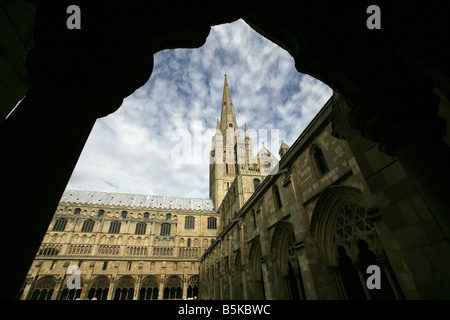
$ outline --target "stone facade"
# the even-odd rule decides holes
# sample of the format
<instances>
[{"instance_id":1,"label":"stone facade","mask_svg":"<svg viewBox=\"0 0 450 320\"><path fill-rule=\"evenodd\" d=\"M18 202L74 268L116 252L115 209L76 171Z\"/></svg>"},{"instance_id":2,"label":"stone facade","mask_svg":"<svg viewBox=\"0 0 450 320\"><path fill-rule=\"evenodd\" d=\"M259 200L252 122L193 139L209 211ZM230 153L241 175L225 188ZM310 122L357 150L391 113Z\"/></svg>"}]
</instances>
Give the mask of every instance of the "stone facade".
<instances>
[{"instance_id":1,"label":"stone facade","mask_svg":"<svg viewBox=\"0 0 450 320\"><path fill-rule=\"evenodd\" d=\"M221 213L222 229L217 239L203 255L200 272L200 297L205 299L416 299L421 296L416 286L421 284L410 270L400 242L406 239L386 226L391 221L380 216L388 202L374 191L373 179L365 167L361 170L359 165L360 157L366 155L365 163L370 164L383 171L386 180L379 182L392 185L406 178L401 167L395 159L380 152L375 143L371 143L353 131L353 135L339 135L338 131L351 128L342 122L339 129L336 111L340 102L336 96L330 99L292 146L281 145L279 169L268 176L238 210L231 207ZM423 201L410 187L398 186L398 190L392 190L391 197L398 193L406 194L408 200L404 200L402 208L416 213ZM366 284L369 274L366 269L370 265L379 266L382 286L381 290L369 290ZM352 139L359 139L359 146L371 146L363 153L358 151L358 158L352 154L354 144ZM407 240L413 242L417 237ZM232 189L228 193L234 194Z\"/></svg>"},{"instance_id":2,"label":"stone facade","mask_svg":"<svg viewBox=\"0 0 450 320\"><path fill-rule=\"evenodd\" d=\"M120 299L184 299L198 296L198 280L199 258L215 237L221 222L209 199L195 199L66 190L29 272L23 290L22 299L71 299L75 298ZM76 269L81 278L79 288L71 290L68 286L68 280Z\"/></svg>"},{"instance_id":3,"label":"stone facade","mask_svg":"<svg viewBox=\"0 0 450 320\"><path fill-rule=\"evenodd\" d=\"M281 143L279 162L265 146L253 159L253 150L246 124L243 138L236 132L237 124L228 83L225 79L221 118L217 123L217 131L212 140L210 171L210 199L191 199L67 190L64 194L23 286L22 299L64 299L68 298L129 299L179 299L197 296L202 299L425 299L448 298L450 251L444 228L415 185L414 178L408 175L404 166L397 158L379 150L384 147L364 137L349 124L349 107L336 91L292 146ZM70 291L67 287L71 266L81 272L81 289ZM369 288L370 266L377 266L381 289ZM444 110L449 106L442 100L440 108Z\"/></svg>"}]
</instances>

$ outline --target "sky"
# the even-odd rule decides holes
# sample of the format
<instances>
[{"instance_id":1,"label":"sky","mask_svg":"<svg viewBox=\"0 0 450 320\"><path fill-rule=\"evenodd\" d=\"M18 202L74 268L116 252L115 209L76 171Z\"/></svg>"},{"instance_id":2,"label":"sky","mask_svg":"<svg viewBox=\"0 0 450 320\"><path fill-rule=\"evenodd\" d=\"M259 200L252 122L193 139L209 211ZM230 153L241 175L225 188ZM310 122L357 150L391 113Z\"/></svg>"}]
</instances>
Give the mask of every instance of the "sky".
<instances>
[{"instance_id":1,"label":"sky","mask_svg":"<svg viewBox=\"0 0 450 320\"><path fill-rule=\"evenodd\" d=\"M212 27L205 44L201 48L165 50L155 54L153 72L148 82L124 100L122 105L116 112L97 120L84 148L66 189L142 194L191 198L209 198L209 156L212 138L220 115L225 73L227 77L239 129L243 129L246 122L252 139L255 156L263 144L279 159L278 151L282 140L291 146L332 94L332 90L322 82L296 71L293 58L284 50L256 32L241 19L231 23Z\"/></svg>"}]
</instances>

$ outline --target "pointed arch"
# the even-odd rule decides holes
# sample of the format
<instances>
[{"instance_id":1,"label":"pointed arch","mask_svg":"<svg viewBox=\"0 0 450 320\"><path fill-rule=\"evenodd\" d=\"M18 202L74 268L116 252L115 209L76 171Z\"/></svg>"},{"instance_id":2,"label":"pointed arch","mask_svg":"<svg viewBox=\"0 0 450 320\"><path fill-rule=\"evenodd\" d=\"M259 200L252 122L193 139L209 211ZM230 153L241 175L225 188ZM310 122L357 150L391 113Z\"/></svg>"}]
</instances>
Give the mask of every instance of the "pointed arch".
<instances>
[{"instance_id":1,"label":"pointed arch","mask_svg":"<svg viewBox=\"0 0 450 320\"><path fill-rule=\"evenodd\" d=\"M342 298L347 299L402 299L403 295L393 274L387 257L378 238L375 226L372 221L368 218L367 211L361 191L357 188L346 186L331 186L324 190L318 200L311 219L311 233L318 247L329 267L335 274ZM381 289L370 292L366 288L366 269L369 264L374 264L380 267L382 280L384 284ZM392 274L388 279L387 273Z\"/></svg>"},{"instance_id":2,"label":"pointed arch","mask_svg":"<svg viewBox=\"0 0 450 320\"><path fill-rule=\"evenodd\" d=\"M122 276L117 282L114 296L114 300L132 300L134 295L135 283L134 279L130 276Z\"/></svg>"},{"instance_id":3,"label":"pointed arch","mask_svg":"<svg viewBox=\"0 0 450 320\"><path fill-rule=\"evenodd\" d=\"M304 290L302 277L301 276L300 266L294 249L295 237L292 224L289 222L283 221L279 221L276 226L272 237L271 246L271 253L278 270L276 273L279 278L277 279L281 290L278 290L279 298L286 299L304 299L306 295Z\"/></svg>"},{"instance_id":4,"label":"pointed arch","mask_svg":"<svg viewBox=\"0 0 450 320\"><path fill-rule=\"evenodd\" d=\"M51 300L53 293L57 283L55 278L52 276L45 276L37 281L32 293L31 300Z\"/></svg>"},{"instance_id":5,"label":"pointed arch","mask_svg":"<svg viewBox=\"0 0 450 320\"><path fill-rule=\"evenodd\" d=\"M234 281L234 285L233 296L234 299L242 300L244 296L243 293L243 285L242 272L241 251L239 248L236 252L235 257L234 266L235 270L235 277L236 281Z\"/></svg>"},{"instance_id":6,"label":"pointed arch","mask_svg":"<svg viewBox=\"0 0 450 320\"><path fill-rule=\"evenodd\" d=\"M311 219L311 233L323 255L329 265L336 265L338 262L338 252L337 247L341 245L345 248L348 255L355 261L357 257L357 248L356 243L358 239L362 239L369 243L372 250L380 252L381 246L377 240L374 225L367 217L367 211L361 191L356 188L348 186L330 186L324 190L318 200L313 212Z\"/></svg>"},{"instance_id":7,"label":"pointed arch","mask_svg":"<svg viewBox=\"0 0 450 320\"><path fill-rule=\"evenodd\" d=\"M106 300L108 295L110 285L110 281L108 277L103 275L99 276L98 276L91 281L90 280L90 285L89 289L88 297L91 301L94 297L98 300Z\"/></svg>"},{"instance_id":8,"label":"pointed arch","mask_svg":"<svg viewBox=\"0 0 450 320\"><path fill-rule=\"evenodd\" d=\"M260 241L258 239L254 239L251 244L249 252L249 282L251 290L251 295L252 295L251 299L255 299L259 300L261 299L265 299L264 282L261 265L261 260L262 256L261 245Z\"/></svg>"},{"instance_id":9,"label":"pointed arch","mask_svg":"<svg viewBox=\"0 0 450 320\"><path fill-rule=\"evenodd\" d=\"M165 299L182 299L182 293L183 287L182 282L179 276L173 275L166 279L164 288L163 297Z\"/></svg>"},{"instance_id":10,"label":"pointed arch","mask_svg":"<svg viewBox=\"0 0 450 320\"><path fill-rule=\"evenodd\" d=\"M150 299L154 300L158 299L159 289L159 285L160 281L159 280L156 276L150 275L143 279L139 293L139 300L150 300Z\"/></svg>"}]
</instances>

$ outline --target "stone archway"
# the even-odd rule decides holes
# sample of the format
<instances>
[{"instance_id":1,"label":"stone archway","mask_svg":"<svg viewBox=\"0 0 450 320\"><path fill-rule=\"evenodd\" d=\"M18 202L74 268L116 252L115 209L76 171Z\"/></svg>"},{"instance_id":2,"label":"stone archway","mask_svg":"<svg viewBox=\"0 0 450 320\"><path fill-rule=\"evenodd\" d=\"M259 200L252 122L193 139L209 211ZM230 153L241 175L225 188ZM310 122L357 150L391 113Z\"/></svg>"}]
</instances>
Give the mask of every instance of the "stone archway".
<instances>
[{"instance_id":1,"label":"stone archway","mask_svg":"<svg viewBox=\"0 0 450 320\"><path fill-rule=\"evenodd\" d=\"M7 168L1 181L7 186L1 196L7 213L3 254L17 264L1 266L1 273L11 275L6 283L5 298L14 298L20 287L53 215L53 210L60 198L96 119L115 111L121 104L123 99L147 81L152 71L154 53L169 48L192 48L201 46L208 35L210 26L243 18L252 28L290 53L296 61L296 69L323 81L344 97L351 107L350 123L365 136L378 142L384 152L396 156L433 213L447 239L450 234L449 198L450 188L450 149L442 140L446 124L437 116L438 100L432 91L437 87L448 97L450 68L447 63L449 52L445 42L449 25L446 4L417 6L383 1L383 28L374 32L366 28L368 1L346 3L302 2L291 8L286 4L260 4L256 7L245 2L210 3L118 2L105 4L88 1L82 2L84 26L79 33L66 28L66 10L71 1L38 2L35 18L34 48L28 53L26 66L31 88L18 108L2 126L0 150L16 157L1 157L0 167ZM20 206L24 195L35 207L31 216L25 204ZM17 253L17 246L29 249ZM17 94L17 100L24 95L24 91ZM62 159L54 154L65 154ZM50 122L53 126L41 126ZM53 181L45 185L41 181ZM18 229L28 231L19 234Z\"/></svg>"},{"instance_id":2,"label":"stone archway","mask_svg":"<svg viewBox=\"0 0 450 320\"><path fill-rule=\"evenodd\" d=\"M265 293L263 273L262 271L261 262L262 255L261 250L261 244L258 239L254 239L251 244L249 252L249 262L248 277L249 281L247 282L251 296L250 299L260 300L265 298Z\"/></svg>"},{"instance_id":3,"label":"stone archway","mask_svg":"<svg viewBox=\"0 0 450 320\"><path fill-rule=\"evenodd\" d=\"M166 279L164 286L163 297L163 299L182 299L183 287L182 281L181 281L180 277L176 276L177 275L172 275Z\"/></svg>"},{"instance_id":4,"label":"stone archway","mask_svg":"<svg viewBox=\"0 0 450 320\"><path fill-rule=\"evenodd\" d=\"M283 299L291 299L295 300L300 299L305 299L306 297L304 290L300 267L294 247L295 239L292 224L284 221L279 221L276 226L272 237L271 248L272 258L276 265L277 269L274 275L278 278L276 282L279 288L274 290L278 294L278 298Z\"/></svg>"},{"instance_id":5,"label":"stone archway","mask_svg":"<svg viewBox=\"0 0 450 320\"><path fill-rule=\"evenodd\" d=\"M315 207L311 221L311 233L321 254L328 266L334 273L338 288L343 299L361 300L370 299L401 299L403 296L396 280L378 237L375 226L368 216L360 190L349 186L333 186L324 190ZM381 290L369 291L366 282L368 276L366 270L369 265L375 265L380 267L383 285Z\"/></svg>"}]
</instances>

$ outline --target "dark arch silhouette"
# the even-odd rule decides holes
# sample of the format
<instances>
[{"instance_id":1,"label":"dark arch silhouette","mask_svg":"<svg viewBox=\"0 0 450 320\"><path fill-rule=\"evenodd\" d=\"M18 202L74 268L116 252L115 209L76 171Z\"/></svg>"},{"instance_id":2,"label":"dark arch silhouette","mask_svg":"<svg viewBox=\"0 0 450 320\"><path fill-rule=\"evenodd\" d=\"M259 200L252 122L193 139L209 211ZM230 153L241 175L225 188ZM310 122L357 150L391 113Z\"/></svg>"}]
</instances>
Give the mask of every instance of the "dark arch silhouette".
<instances>
[{"instance_id":1,"label":"dark arch silhouette","mask_svg":"<svg viewBox=\"0 0 450 320\"><path fill-rule=\"evenodd\" d=\"M13 299L19 290L63 192L96 119L115 111L126 97L149 80L153 67L153 54L164 49L200 47L205 41L211 26L243 18L252 28L290 53L295 60L296 69L323 81L347 102L351 108L348 121L364 136L380 143L381 150L397 158L432 212L447 238L450 234L450 216L447 211L450 206L450 166L450 150L441 138L445 132L445 121L437 117L438 99L433 91L436 86L448 90L450 67L448 63L449 49L445 41L450 24L447 15L449 3L420 5L378 1L382 9L382 28L375 32L366 28L368 1L343 2L303 1L290 8L289 3L259 3L256 7L252 3L235 1L216 2L78 1L83 16L82 29L75 32L66 28L68 0L54 1L31 1L36 7L35 16L24 23L30 30L34 26L34 47L26 51L26 74L29 79L29 88L15 87L10 89L14 98L2 111L6 115L26 92L26 97L0 128L0 147L2 154L15 155L0 158L0 167L7 168L1 178L5 188L1 195L6 215L3 254L16 263L2 265L1 273L9 275L1 298ZM33 214L29 213L27 203L34 203ZM18 70L25 67L19 63ZM19 228L24 232L16 233Z\"/></svg>"}]
</instances>

